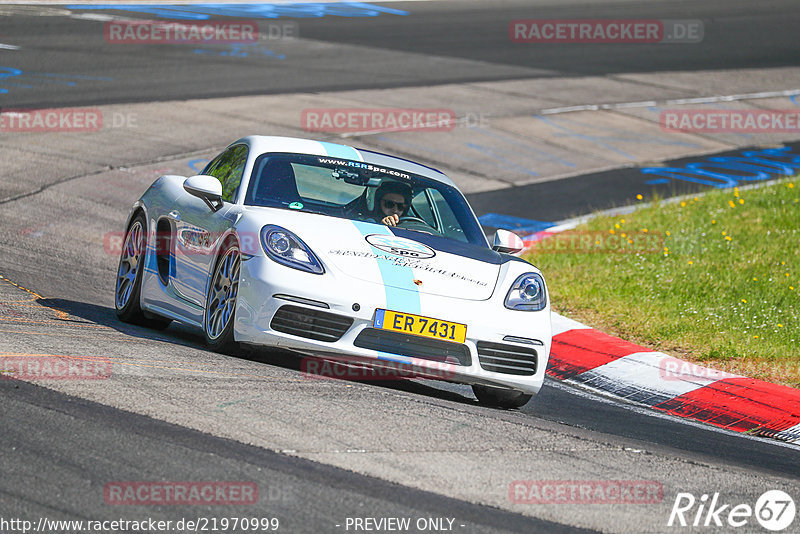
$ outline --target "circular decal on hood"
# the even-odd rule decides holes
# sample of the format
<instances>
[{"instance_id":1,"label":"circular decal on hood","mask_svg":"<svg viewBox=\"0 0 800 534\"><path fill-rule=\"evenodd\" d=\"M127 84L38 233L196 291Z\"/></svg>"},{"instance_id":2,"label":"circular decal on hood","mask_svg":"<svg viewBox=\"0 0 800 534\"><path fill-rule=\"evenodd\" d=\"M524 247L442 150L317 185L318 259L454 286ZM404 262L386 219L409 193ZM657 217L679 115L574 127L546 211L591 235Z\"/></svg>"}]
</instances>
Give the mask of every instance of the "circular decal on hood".
<instances>
[{"instance_id":1,"label":"circular decal on hood","mask_svg":"<svg viewBox=\"0 0 800 534\"><path fill-rule=\"evenodd\" d=\"M374 247L384 252L399 256L422 259L431 258L435 256L435 251L429 247L421 243L411 240L391 235L379 234L371 234L366 237L366 241Z\"/></svg>"}]
</instances>

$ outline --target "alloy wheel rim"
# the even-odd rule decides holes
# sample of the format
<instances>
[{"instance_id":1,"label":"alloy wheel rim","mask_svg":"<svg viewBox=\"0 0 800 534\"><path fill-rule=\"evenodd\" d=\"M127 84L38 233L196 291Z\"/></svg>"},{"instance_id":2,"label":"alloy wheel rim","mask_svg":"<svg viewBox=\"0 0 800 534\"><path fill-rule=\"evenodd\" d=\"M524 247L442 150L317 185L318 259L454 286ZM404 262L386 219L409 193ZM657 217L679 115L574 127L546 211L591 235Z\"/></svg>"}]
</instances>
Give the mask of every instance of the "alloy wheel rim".
<instances>
[{"instance_id":1,"label":"alloy wheel rim","mask_svg":"<svg viewBox=\"0 0 800 534\"><path fill-rule=\"evenodd\" d=\"M116 305L119 310L127 305L133 290L142 255L143 241L143 228L140 221L136 221L131 227L127 234L121 255L117 276L116 293Z\"/></svg>"},{"instance_id":2,"label":"alloy wheel rim","mask_svg":"<svg viewBox=\"0 0 800 534\"><path fill-rule=\"evenodd\" d=\"M240 258L237 248L233 247L229 249L217 266L210 288L205 322L206 332L209 338L213 340L219 338L225 330L234 314L239 282Z\"/></svg>"}]
</instances>

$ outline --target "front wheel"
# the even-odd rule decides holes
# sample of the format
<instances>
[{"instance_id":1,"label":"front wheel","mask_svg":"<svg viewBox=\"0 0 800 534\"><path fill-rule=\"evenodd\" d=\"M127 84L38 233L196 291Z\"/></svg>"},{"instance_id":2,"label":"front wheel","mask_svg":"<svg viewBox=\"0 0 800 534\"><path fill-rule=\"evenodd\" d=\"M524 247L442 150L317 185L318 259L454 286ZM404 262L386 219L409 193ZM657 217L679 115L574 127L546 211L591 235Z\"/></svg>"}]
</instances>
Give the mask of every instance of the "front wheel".
<instances>
[{"instance_id":1,"label":"front wheel","mask_svg":"<svg viewBox=\"0 0 800 534\"><path fill-rule=\"evenodd\" d=\"M143 213L139 213L133 219L127 231L120 257L115 289L115 307L117 316L124 322L140 325L160 330L166 328L171 323L170 319L145 315L140 304L141 289L147 245L147 226L146 219Z\"/></svg>"},{"instance_id":2,"label":"front wheel","mask_svg":"<svg viewBox=\"0 0 800 534\"><path fill-rule=\"evenodd\" d=\"M229 353L238 348L233 332L236 302L237 302L241 256L238 246L232 243L226 246L222 251L216 264L208 291L204 321L204 331L207 344L215 351Z\"/></svg>"},{"instance_id":3,"label":"front wheel","mask_svg":"<svg viewBox=\"0 0 800 534\"><path fill-rule=\"evenodd\" d=\"M520 391L473 384L472 387L473 391L479 402L483 405L494 408L507 409L519 408L523 406L532 398L532 394L527 394Z\"/></svg>"}]
</instances>

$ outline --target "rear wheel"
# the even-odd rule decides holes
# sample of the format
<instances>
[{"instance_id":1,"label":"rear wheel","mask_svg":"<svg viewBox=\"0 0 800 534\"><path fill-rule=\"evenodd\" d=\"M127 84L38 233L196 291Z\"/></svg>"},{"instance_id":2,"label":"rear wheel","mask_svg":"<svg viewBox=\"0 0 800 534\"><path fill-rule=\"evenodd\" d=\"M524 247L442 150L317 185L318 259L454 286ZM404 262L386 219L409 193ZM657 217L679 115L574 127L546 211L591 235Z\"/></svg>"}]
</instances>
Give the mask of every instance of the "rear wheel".
<instances>
[{"instance_id":1,"label":"rear wheel","mask_svg":"<svg viewBox=\"0 0 800 534\"><path fill-rule=\"evenodd\" d=\"M166 328L172 321L168 319L146 315L140 304L141 289L147 245L147 227L145 215L140 212L133 219L126 233L119 263L115 291L115 308L118 317L124 322L160 329Z\"/></svg>"},{"instance_id":2,"label":"rear wheel","mask_svg":"<svg viewBox=\"0 0 800 534\"><path fill-rule=\"evenodd\" d=\"M480 385L474 384L472 387L474 393L480 403L486 406L497 408L506 409L520 408L526 404L533 396L517 390L506 389Z\"/></svg>"},{"instance_id":3,"label":"rear wheel","mask_svg":"<svg viewBox=\"0 0 800 534\"><path fill-rule=\"evenodd\" d=\"M239 277L241 262L241 256L238 246L234 243L229 243L221 252L214 269L206 301L206 307L204 321L204 330L207 343L215 351L227 353L234 351L238 346L234 339L233 330L236 304L238 295Z\"/></svg>"}]
</instances>

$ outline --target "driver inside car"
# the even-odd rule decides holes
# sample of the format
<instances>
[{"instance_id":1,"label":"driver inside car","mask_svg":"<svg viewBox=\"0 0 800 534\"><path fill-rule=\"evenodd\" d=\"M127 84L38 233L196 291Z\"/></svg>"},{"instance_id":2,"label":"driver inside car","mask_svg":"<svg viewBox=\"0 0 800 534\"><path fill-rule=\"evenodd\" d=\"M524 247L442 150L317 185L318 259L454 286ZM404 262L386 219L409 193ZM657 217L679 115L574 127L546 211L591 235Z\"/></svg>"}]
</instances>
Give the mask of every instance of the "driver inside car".
<instances>
[{"instance_id":1,"label":"driver inside car","mask_svg":"<svg viewBox=\"0 0 800 534\"><path fill-rule=\"evenodd\" d=\"M375 208L373 211L373 216L376 221L389 226L396 226L401 217L405 216L410 206L412 195L412 191L410 187L404 183L393 181L388 181L381 184L376 191L375 196Z\"/></svg>"}]
</instances>

